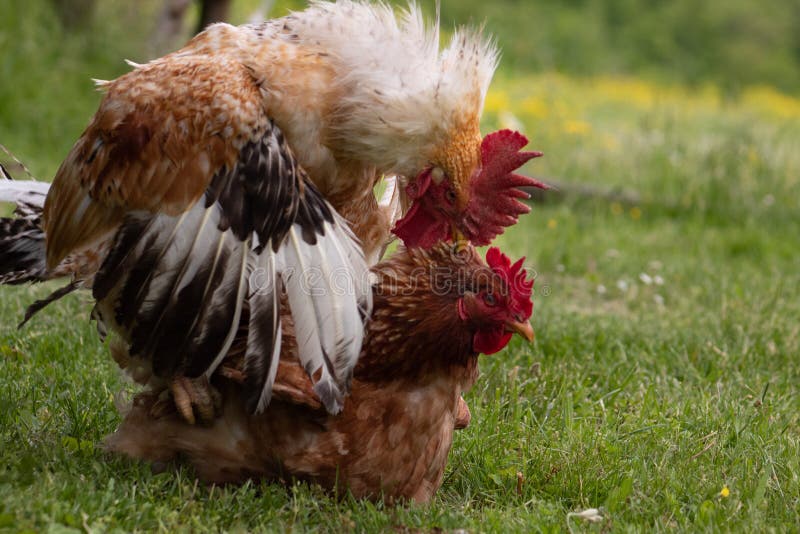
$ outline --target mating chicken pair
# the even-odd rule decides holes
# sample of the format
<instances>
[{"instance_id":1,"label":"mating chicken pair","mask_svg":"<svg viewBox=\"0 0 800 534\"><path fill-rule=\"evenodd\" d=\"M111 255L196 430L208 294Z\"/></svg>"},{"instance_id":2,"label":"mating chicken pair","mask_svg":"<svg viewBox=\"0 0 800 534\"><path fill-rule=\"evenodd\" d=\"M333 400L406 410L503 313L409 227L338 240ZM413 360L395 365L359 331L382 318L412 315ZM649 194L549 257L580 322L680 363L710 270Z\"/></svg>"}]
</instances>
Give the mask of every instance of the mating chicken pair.
<instances>
[{"instance_id":1,"label":"mating chicken pair","mask_svg":"<svg viewBox=\"0 0 800 534\"><path fill-rule=\"evenodd\" d=\"M498 57L490 42L473 31L457 31L448 47L439 52L438 28L428 29L414 6L399 21L386 5L317 2L305 11L257 25L210 27L179 51L141 66L116 80L99 83L106 93L96 114L60 168L41 208L43 185L6 181L0 195L17 201L21 213L0 239L0 277L18 283L73 273L72 283L52 298L79 287L91 288L96 304L92 313L102 331L112 332L115 359L146 387L108 444L112 450L157 462L185 453L203 478L214 481L290 476L348 489L357 495L429 499L440 484L455 425L468 412L459 395L475 381L477 352L496 353L517 331L530 340L531 286L520 265L491 248L484 263L469 243L486 245L527 210L520 187L542 185L511 172L538 153L519 151L528 141L520 134L503 130L480 139L480 109ZM384 176L396 176L397 188L379 204L372 190ZM406 243L391 258L372 267L389 243L391 230ZM190 425L197 415L210 426Z\"/></svg>"}]
</instances>

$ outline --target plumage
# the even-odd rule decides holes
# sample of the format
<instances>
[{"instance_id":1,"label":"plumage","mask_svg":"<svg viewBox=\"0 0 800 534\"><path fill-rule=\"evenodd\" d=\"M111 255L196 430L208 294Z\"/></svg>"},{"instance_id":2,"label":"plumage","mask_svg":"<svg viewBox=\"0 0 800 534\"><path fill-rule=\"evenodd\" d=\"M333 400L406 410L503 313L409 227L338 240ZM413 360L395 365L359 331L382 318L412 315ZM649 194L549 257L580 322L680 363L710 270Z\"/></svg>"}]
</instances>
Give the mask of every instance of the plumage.
<instances>
[{"instance_id":1,"label":"plumage","mask_svg":"<svg viewBox=\"0 0 800 534\"><path fill-rule=\"evenodd\" d=\"M442 255L442 241L466 239L484 245L528 210L521 187L544 185L511 172L539 153L519 152L528 140L508 130L480 137L480 113L499 56L491 40L470 29L457 29L449 43L440 47L438 22L428 25L415 5L397 15L387 4L342 0L336 3L316 1L307 9L280 19L242 26L212 25L180 50L144 64L129 63L133 70L115 80L98 83L104 95L96 113L59 168L40 211L45 185L0 186L18 206L18 222L1 222L0 249L10 251L10 260L0 265L0 281L36 281L71 274L70 288L54 292L51 301L78 287L92 288L99 331L111 333L116 362L150 388L170 388L173 406L187 422L215 419L208 381L228 380L224 398L250 422L272 411L273 395L346 416L361 405L343 400L353 382L375 384L374 400L382 397L376 384L388 386L399 376L397 395L432 384L439 419L408 419L410 447L442 468L459 408L457 391L474 379L474 352L498 350L509 339L502 322L470 323L472 317L487 313L475 293L456 281L454 300L432 299L424 322L413 311L419 304L374 293L367 266L378 261L395 232L409 248L372 275L390 287L409 264L454 262ZM413 468L412 479L425 480L429 490L398 490L398 495L426 499L442 472L421 475ZM414 358L413 343L429 346L430 354L459 355L440 367L436 358ZM378 202L373 189L387 176L392 194ZM404 444L397 431L387 431L388 448ZM383 489L370 472L365 495ZM450 333L467 324L469 332L452 342ZM147 413L165 410L157 400ZM373 296L382 305L372 313ZM461 368L451 376L441 370Z\"/></svg>"},{"instance_id":2,"label":"plumage","mask_svg":"<svg viewBox=\"0 0 800 534\"><path fill-rule=\"evenodd\" d=\"M440 49L438 23L428 24L415 4L398 15L386 4L344 0L335 3L314 1L309 8L280 19L236 27L225 24L214 24L178 51L145 64L133 64L134 71L100 86L106 94L96 115L59 170L45 215L45 229L53 245L48 247L48 265L52 268L63 256L110 233L120 223L120 207L178 214L192 204L207 188L210 177L221 167L231 165L254 130L270 118L282 131L298 162L326 199L353 225L368 258L375 262L389 240L394 217L385 215L371 193L380 177L394 175L400 180L403 212L413 203L406 192L429 168L441 169L454 202L438 206L448 224L473 240L474 226L466 224L470 203L478 193L469 185L482 169L479 123L484 99L499 56L492 41L475 30L458 28L448 44ZM485 213L495 204L483 202Z\"/></svg>"},{"instance_id":3,"label":"plumage","mask_svg":"<svg viewBox=\"0 0 800 534\"><path fill-rule=\"evenodd\" d=\"M72 289L91 286L96 303L93 315L102 331L112 331L126 343L129 356L147 363L161 383L212 375L232 344L245 302L253 306L253 317L266 319L253 325L248 365L264 372L252 372L246 385L251 409L262 411L268 403L280 344L280 316L276 303L285 287L292 312L299 318L304 337L298 355L329 410L339 412L363 339L363 320L369 315L371 296L363 254L355 236L308 179L276 125L268 119L241 148L238 160L219 169L209 180L207 190L182 212L173 213L139 209L128 210L112 234L99 236L100 244L73 252L51 270L44 268L46 227L42 233L39 210L30 218L5 219L0 245L12 252L0 266L5 283L48 279L56 274L73 274ZM34 304L28 317L67 292L58 290L49 300ZM74 262L94 251L86 266ZM15 191L24 189L24 182L15 183ZM31 192L41 188L31 183Z\"/></svg>"},{"instance_id":4,"label":"plumage","mask_svg":"<svg viewBox=\"0 0 800 534\"><path fill-rule=\"evenodd\" d=\"M365 269L357 241L315 189L295 161L278 128L268 121L254 140L244 144L238 161L216 173L203 197L179 215L135 211L123 221L110 252L94 280L93 295L97 301L97 316L130 343L129 354L152 363L154 375L165 378L211 376L231 346L245 300L249 300L254 317L265 319L252 325L254 339L247 364L266 368L266 372L253 372L247 386L250 396L259 400L250 406L259 412L267 406L274 372L274 354L280 348L280 325L276 297L285 286L292 311L306 333L298 354L310 376L322 370L315 387L328 393L325 405L334 413L339 410L363 337L362 310L369 310L369 295L349 292L337 292L330 286L332 271L358 277ZM265 299L255 294L267 291Z\"/></svg>"},{"instance_id":5,"label":"plumage","mask_svg":"<svg viewBox=\"0 0 800 534\"><path fill-rule=\"evenodd\" d=\"M248 302L249 315L247 341L242 370L246 378L245 386L248 391L246 403L248 410L252 413L263 412L270 400L279 362L282 345L280 306L281 288L277 287L274 281L278 280L275 254L267 254L260 257L263 279L256 282L259 288L251 293ZM263 328L258 325L271 325L271 328Z\"/></svg>"},{"instance_id":6,"label":"plumage","mask_svg":"<svg viewBox=\"0 0 800 534\"><path fill-rule=\"evenodd\" d=\"M532 282L527 280L520 261L513 266L497 249L490 249L486 262L470 247L442 243L427 252L402 249L373 269L378 281L374 289L375 304L348 399L339 415L331 415L298 358L297 325L284 307L284 342L270 406L260 415L249 415L248 400L235 380L216 375L214 383L222 394L222 413L207 426L190 426L173 411L164 411L156 389L138 395L118 430L105 441L108 450L157 463L172 460L178 455L187 458L205 482L241 482L253 478L282 479L297 478L318 483L328 489L348 490L358 497L428 501L440 486L454 430L469 425L470 413L460 396L478 378L476 341L496 331L517 331L529 338L532 334L528 322ZM242 368L241 342L234 344L224 364L228 368ZM479 309L463 302L493 294L496 304ZM509 338L504 333L490 350L500 350ZM238 340L248 339L246 322Z\"/></svg>"},{"instance_id":7,"label":"plumage","mask_svg":"<svg viewBox=\"0 0 800 534\"><path fill-rule=\"evenodd\" d=\"M101 243L95 248L81 251L67 257L53 269L48 269L45 264L45 235L41 227L42 209L51 184L32 180L14 180L5 168L0 164L0 202L9 202L15 204L14 217L0 218L0 284L17 284L37 282L68 276L74 276L76 280L75 289L82 287L86 278L91 276L98 268L105 250L105 244ZM51 301L47 299L42 300L36 311ZM55 294L55 299L66 294L60 291Z\"/></svg>"},{"instance_id":8,"label":"plumage","mask_svg":"<svg viewBox=\"0 0 800 534\"><path fill-rule=\"evenodd\" d=\"M4 181L0 190L0 202L8 202L16 204L22 209L27 205L42 206L49 189L50 184L46 182L28 181L19 181L13 180L4 168L0 164L0 180Z\"/></svg>"}]
</instances>

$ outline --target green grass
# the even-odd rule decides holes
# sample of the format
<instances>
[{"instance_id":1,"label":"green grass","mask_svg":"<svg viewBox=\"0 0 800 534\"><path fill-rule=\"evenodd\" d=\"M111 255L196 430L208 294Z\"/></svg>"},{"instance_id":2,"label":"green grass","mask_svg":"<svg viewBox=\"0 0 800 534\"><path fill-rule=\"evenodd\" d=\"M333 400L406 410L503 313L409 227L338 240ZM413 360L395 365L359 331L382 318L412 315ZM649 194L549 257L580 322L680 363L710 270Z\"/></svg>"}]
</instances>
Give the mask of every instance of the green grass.
<instances>
[{"instance_id":1,"label":"green grass","mask_svg":"<svg viewBox=\"0 0 800 534\"><path fill-rule=\"evenodd\" d=\"M188 472L152 475L147 468L104 456L96 447L118 420L113 397L124 385L89 323L87 297L73 297L47 311L21 332L13 328L25 305L47 288L3 288L0 304L0 436L0 523L14 529L41 530L57 524L80 529L305 530L376 529L566 530L568 512L602 506L604 519L599 525L572 525L594 531L667 529L752 530L800 528L800 420L797 387L800 377L800 303L798 191L800 126L796 119L761 115L735 103L717 108L691 92L672 103L619 107L589 89L594 83L544 77L498 84L513 103L522 100L521 88L565 112L534 120L523 110L487 109L487 128L496 126L511 110L528 123L526 130L546 155L527 170L598 184L624 185L637 191L643 199L636 207L590 198L541 205L501 239L502 248L516 255L526 254L537 274L534 321L538 341L527 347L516 341L503 353L482 359L482 377L467 398L473 412L473 425L456 436L444 485L431 506L390 508L346 499L340 503L303 484L287 489L266 484L227 489L198 487ZM525 476L521 494L516 493L517 471Z\"/></svg>"},{"instance_id":2,"label":"green grass","mask_svg":"<svg viewBox=\"0 0 800 534\"><path fill-rule=\"evenodd\" d=\"M20 332L14 328L26 305L51 288L0 288L0 528L15 531L121 530L266 531L304 530L489 531L648 531L678 528L691 531L795 531L800 529L800 223L800 102L765 89L745 91L739 100L727 100L710 87L693 92L623 79L574 79L546 75L498 80L487 104L485 130L519 123L545 157L530 164L526 171L559 179L634 190L641 199L635 204L566 195L563 201L541 204L498 241L509 254L528 256L527 264L537 272L534 319L538 339L530 346L515 340L505 352L482 359L482 376L467 398L473 414L472 426L457 434L443 487L429 506L391 507L347 499L335 501L313 487L260 484L221 489L197 485L189 471L153 475L147 467L105 456L97 446L119 421L114 399L119 390L130 391L88 321L89 298L75 294L47 310ZM59 87L39 88L49 70L88 50L79 42L14 74L20 86L0 85L0 141L23 157L39 176L50 176L88 119L97 100L85 78L115 76L105 57L119 53L123 45L104 34L93 37L110 47L53 74ZM566 515L589 507L602 507L603 522L591 525ZM3 68L20 59L12 53L0 59ZM517 472L525 477L518 494Z\"/></svg>"}]
</instances>

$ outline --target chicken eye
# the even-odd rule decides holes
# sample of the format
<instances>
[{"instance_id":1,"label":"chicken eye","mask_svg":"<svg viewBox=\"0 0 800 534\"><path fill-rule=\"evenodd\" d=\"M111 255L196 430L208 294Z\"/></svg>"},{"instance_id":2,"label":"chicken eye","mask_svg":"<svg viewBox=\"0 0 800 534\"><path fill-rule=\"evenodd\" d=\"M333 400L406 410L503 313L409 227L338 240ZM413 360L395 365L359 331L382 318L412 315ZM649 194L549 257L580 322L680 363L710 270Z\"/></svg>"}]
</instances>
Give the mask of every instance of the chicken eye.
<instances>
[{"instance_id":1,"label":"chicken eye","mask_svg":"<svg viewBox=\"0 0 800 534\"><path fill-rule=\"evenodd\" d=\"M445 197L448 202L452 204L454 204L456 200L456 194L454 190L452 189L447 189L445 192Z\"/></svg>"},{"instance_id":2,"label":"chicken eye","mask_svg":"<svg viewBox=\"0 0 800 534\"><path fill-rule=\"evenodd\" d=\"M483 297L484 302L489 306L495 306L496 304L496 300L494 295L490 293L486 293Z\"/></svg>"}]
</instances>

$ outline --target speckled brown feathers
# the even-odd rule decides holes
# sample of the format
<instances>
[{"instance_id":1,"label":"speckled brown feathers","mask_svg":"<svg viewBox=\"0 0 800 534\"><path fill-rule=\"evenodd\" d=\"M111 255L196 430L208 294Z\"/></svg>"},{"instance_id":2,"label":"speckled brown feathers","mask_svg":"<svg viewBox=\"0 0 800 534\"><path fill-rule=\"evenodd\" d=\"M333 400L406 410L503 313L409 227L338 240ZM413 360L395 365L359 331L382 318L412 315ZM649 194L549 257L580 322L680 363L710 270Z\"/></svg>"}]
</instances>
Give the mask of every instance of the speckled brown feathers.
<instances>
[{"instance_id":1,"label":"speckled brown feathers","mask_svg":"<svg viewBox=\"0 0 800 534\"><path fill-rule=\"evenodd\" d=\"M47 265L53 267L66 255L103 237L115 229L127 211L138 210L173 215L181 213L204 193L216 171L225 165L232 165L245 143L254 137L267 121L259 91L249 70L237 62L199 56L152 62L104 86L105 95L97 113L58 171L45 206L44 227L47 238Z\"/></svg>"},{"instance_id":2,"label":"speckled brown feathers","mask_svg":"<svg viewBox=\"0 0 800 534\"><path fill-rule=\"evenodd\" d=\"M208 426L189 425L176 414L154 417L151 412L158 396L149 392L139 396L117 431L105 443L110 450L136 458L161 462L176 459L179 455L188 459L204 481L223 483L240 482L253 478L289 481L293 478L315 482L330 490L349 491L355 496L391 501L404 498L426 503L440 486L454 431L469 424L470 413L460 396L477 380L477 355L470 344L475 327L458 318L457 302L464 294L495 283L502 292L502 283L472 248L444 243L427 252L401 250L373 270L377 276L374 309L351 389L342 412L335 416L325 413L295 355L294 328L289 319L283 323L284 344L271 403L262 415L248 415L246 400L235 382L220 376L213 378L224 398L222 413ZM242 367L242 330L226 360L228 367Z\"/></svg>"},{"instance_id":3,"label":"speckled brown feathers","mask_svg":"<svg viewBox=\"0 0 800 534\"><path fill-rule=\"evenodd\" d=\"M378 277L377 288L374 294L375 309L369 328L369 332L355 376L362 379L378 382L397 379L398 375L412 381L437 373L447 373L450 367L464 366L467 360L475 355L472 349L472 332L460 319L456 312L457 300L474 286L495 280L491 272L474 249L456 244L441 244L429 250L419 249L404 250L384 262L375 272ZM419 355L440 355L436 359Z\"/></svg>"}]
</instances>

